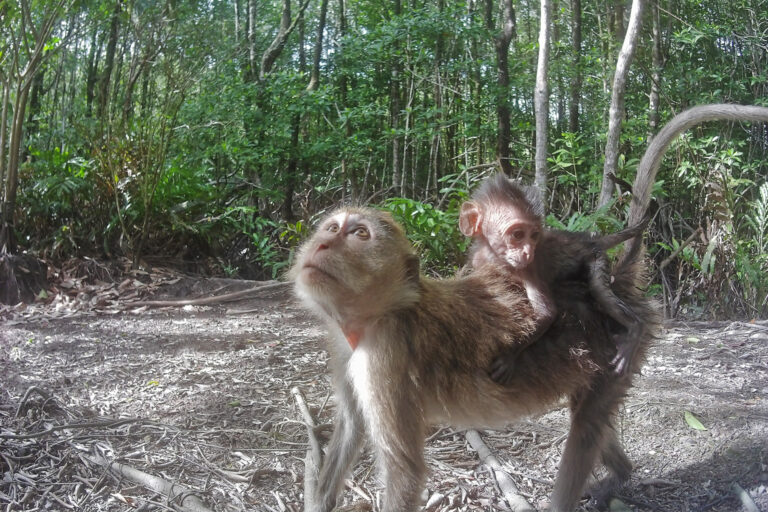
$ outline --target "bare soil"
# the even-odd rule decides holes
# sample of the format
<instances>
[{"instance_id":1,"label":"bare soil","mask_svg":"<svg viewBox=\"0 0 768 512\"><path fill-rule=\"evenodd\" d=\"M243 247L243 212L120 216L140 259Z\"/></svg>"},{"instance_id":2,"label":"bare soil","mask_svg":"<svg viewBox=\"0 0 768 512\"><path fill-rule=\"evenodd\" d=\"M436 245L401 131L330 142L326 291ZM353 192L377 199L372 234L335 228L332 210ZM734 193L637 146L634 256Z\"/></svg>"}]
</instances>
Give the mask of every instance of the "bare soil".
<instances>
[{"instance_id":1,"label":"bare soil","mask_svg":"<svg viewBox=\"0 0 768 512\"><path fill-rule=\"evenodd\" d=\"M333 409L322 325L297 305L286 286L231 303L202 306L127 309L116 292L103 301L104 289L76 298L90 307L78 307L75 298L38 307L0 309L0 510L148 511L173 509L179 504L105 467L99 460L116 461L172 483L184 485L212 511L301 511L307 431L290 390L295 386L302 391L322 427L317 430L322 443L328 438ZM667 511L713 511L768 510L768 327L762 323L668 323L618 418L619 434L636 469L630 482L611 506L612 510ZM483 436L528 501L539 507L551 491L568 426L567 410L560 409L501 431L483 431ZM507 510L493 477L459 431L437 427L426 444L430 474L425 495L435 510ZM355 468L343 499L361 511L380 500L381 489L367 455ZM197 296L221 288L221 281L186 279L154 290L157 297ZM225 282L228 292L255 284Z\"/></svg>"}]
</instances>

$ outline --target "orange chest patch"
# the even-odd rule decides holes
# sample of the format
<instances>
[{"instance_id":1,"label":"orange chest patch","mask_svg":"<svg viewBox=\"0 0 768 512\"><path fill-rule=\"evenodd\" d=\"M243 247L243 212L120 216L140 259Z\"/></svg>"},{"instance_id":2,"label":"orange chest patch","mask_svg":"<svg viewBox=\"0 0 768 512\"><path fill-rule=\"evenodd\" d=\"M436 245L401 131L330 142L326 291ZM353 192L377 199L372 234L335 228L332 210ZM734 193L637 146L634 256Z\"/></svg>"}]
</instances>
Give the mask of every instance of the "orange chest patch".
<instances>
[{"instance_id":1,"label":"orange chest patch","mask_svg":"<svg viewBox=\"0 0 768 512\"><path fill-rule=\"evenodd\" d=\"M360 341L362 332L358 331L349 331L343 330L344 334L353 352L357 347Z\"/></svg>"}]
</instances>

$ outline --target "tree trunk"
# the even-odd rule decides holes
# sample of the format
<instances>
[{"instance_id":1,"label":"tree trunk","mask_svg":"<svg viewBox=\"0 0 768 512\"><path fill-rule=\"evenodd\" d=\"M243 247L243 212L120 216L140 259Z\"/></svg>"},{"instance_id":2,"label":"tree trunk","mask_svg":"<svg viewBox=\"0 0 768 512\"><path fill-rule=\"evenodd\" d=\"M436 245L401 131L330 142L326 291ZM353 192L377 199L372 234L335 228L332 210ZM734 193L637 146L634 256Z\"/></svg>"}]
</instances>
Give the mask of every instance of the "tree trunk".
<instances>
[{"instance_id":1,"label":"tree trunk","mask_svg":"<svg viewBox=\"0 0 768 512\"><path fill-rule=\"evenodd\" d=\"M602 186L598 206L602 207L610 203L612 197L613 183L609 176L612 174L616 175L619 155L619 145L621 130L621 124L624 113L624 97L627 78L638 40L642 18L643 0L633 0L629 23L619 55L613 83L609 116L609 126L606 144Z\"/></svg>"},{"instance_id":2,"label":"tree trunk","mask_svg":"<svg viewBox=\"0 0 768 512\"><path fill-rule=\"evenodd\" d=\"M241 0L235 0L233 7L234 9L234 35L235 45L239 47L240 39L240 13L242 8L241 5Z\"/></svg>"},{"instance_id":3,"label":"tree trunk","mask_svg":"<svg viewBox=\"0 0 768 512\"><path fill-rule=\"evenodd\" d=\"M345 183L349 183L349 189L353 203L357 202L360 196L361 192L359 188L357 173L354 168L350 169L345 154L342 154L341 163L342 174ZM339 51L343 62L344 56L344 48L343 43L347 33L347 26L345 10L345 0L338 0L339 26L339 34L338 38L342 42ZM339 73L339 86L340 108L343 113L348 106L347 101L348 90L349 86L346 71L343 66L340 66ZM352 125L349 118L345 118L344 125L346 138L351 138L352 134Z\"/></svg>"},{"instance_id":4,"label":"tree trunk","mask_svg":"<svg viewBox=\"0 0 768 512\"><path fill-rule=\"evenodd\" d=\"M7 124L8 108L10 101L10 84L0 72L0 78L2 78L3 93L2 98L2 106L0 110L0 197L0 201L4 201L5 196L6 170L7 170L6 163L7 131ZM2 220L3 216L0 216L0 220Z\"/></svg>"},{"instance_id":5,"label":"tree trunk","mask_svg":"<svg viewBox=\"0 0 768 512\"><path fill-rule=\"evenodd\" d=\"M28 104L27 120L26 123L28 128L27 133L38 133L38 117L40 113L41 98L44 93L43 89L46 67L42 64L35 74L32 83Z\"/></svg>"},{"instance_id":6,"label":"tree trunk","mask_svg":"<svg viewBox=\"0 0 768 512\"><path fill-rule=\"evenodd\" d=\"M309 0L305 0L301 5L295 19L291 20L291 13L290 0L284 0L280 27L275 37L270 45L265 51L262 56L261 65L259 72L259 77L262 81L271 71L272 67L284 48L288 38L296 27L299 21L303 18L303 14L309 4Z\"/></svg>"},{"instance_id":7,"label":"tree trunk","mask_svg":"<svg viewBox=\"0 0 768 512\"><path fill-rule=\"evenodd\" d=\"M91 40L89 52L86 69L86 110L88 118L92 116L93 103L95 95L95 85L97 81L97 69L98 67L97 56L100 52L100 48L101 44L98 40L97 36L98 34L97 28L94 24Z\"/></svg>"},{"instance_id":8,"label":"tree trunk","mask_svg":"<svg viewBox=\"0 0 768 512\"><path fill-rule=\"evenodd\" d=\"M653 39L652 58L651 88L649 96L649 122L648 143L650 143L658 130L660 118L659 108L660 104L660 90L661 72L663 65L661 51L661 35L659 5L658 0L653 3L652 22L652 35Z\"/></svg>"},{"instance_id":9,"label":"tree trunk","mask_svg":"<svg viewBox=\"0 0 768 512\"><path fill-rule=\"evenodd\" d=\"M112 74L117 43L119 32L119 25L122 1L116 0L110 24L110 29L105 58L105 65L99 78L98 103L98 107L97 114L101 122L105 124L107 120L105 116L108 104L110 79Z\"/></svg>"},{"instance_id":10,"label":"tree trunk","mask_svg":"<svg viewBox=\"0 0 768 512\"><path fill-rule=\"evenodd\" d=\"M573 43L572 52L573 80L571 84L571 99L569 107L569 131L573 133L577 133L579 129L579 114L581 94L582 78L581 64L582 28L582 17L581 0L571 0L571 19L572 39Z\"/></svg>"},{"instance_id":11,"label":"tree trunk","mask_svg":"<svg viewBox=\"0 0 768 512\"><path fill-rule=\"evenodd\" d=\"M542 198L546 198L547 180L547 154L548 132L549 102L547 77L548 79L548 68L550 31L551 5L550 0L540 0L540 15L539 48L535 91L534 96L536 124L535 182L535 186L539 189Z\"/></svg>"},{"instance_id":12,"label":"tree trunk","mask_svg":"<svg viewBox=\"0 0 768 512\"><path fill-rule=\"evenodd\" d=\"M23 134L23 125L30 85L27 81L26 84L20 83L17 89L14 105L9 146L9 159L5 184L5 194L1 214L2 224L0 228L0 252L15 253L17 249L14 228L15 207L18 184L18 175L21 141Z\"/></svg>"},{"instance_id":13,"label":"tree trunk","mask_svg":"<svg viewBox=\"0 0 768 512\"><path fill-rule=\"evenodd\" d=\"M257 68L255 23L256 13L256 0L247 0L246 30L248 53L248 69L246 75L246 79L251 82L255 81L258 75Z\"/></svg>"},{"instance_id":14,"label":"tree trunk","mask_svg":"<svg viewBox=\"0 0 768 512\"><path fill-rule=\"evenodd\" d=\"M390 82L390 128L393 134L392 147L392 183L396 194L402 196L403 194L403 174L402 165L400 159L400 138L398 134L401 108L400 102L402 65L397 51L398 43L394 42L394 54ZM398 17L401 13L401 0L394 0L394 15Z\"/></svg>"},{"instance_id":15,"label":"tree trunk","mask_svg":"<svg viewBox=\"0 0 768 512\"><path fill-rule=\"evenodd\" d=\"M510 153L509 148L511 141L510 110L508 97L509 91L509 80L508 57L510 44L516 33L514 9L511 0L502 0L502 8L501 31L494 39L497 61L497 74L498 94L496 99L497 105L497 120L498 130L496 154L498 162L503 172L510 177L513 171L510 161ZM486 22L491 24L487 27L492 30L492 19L487 17ZM489 8L487 4L487 13Z\"/></svg>"},{"instance_id":16,"label":"tree trunk","mask_svg":"<svg viewBox=\"0 0 768 512\"><path fill-rule=\"evenodd\" d=\"M442 64L444 49L444 38L441 33L437 38L435 50L434 69L434 108L437 110L433 121L435 125L430 148L430 172L428 176L425 191L425 199L429 197L431 192L430 187L434 187L435 195L438 189L438 181L442 167L441 150L443 96L442 85L442 77L440 73L440 69ZM442 16L444 10L445 4L444 0L438 0L438 9Z\"/></svg>"},{"instance_id":17,"label":"tree trunk","mask_svg":"<svg viewBox=\"0 0 768 512\"><path fill-rule=\"evenodd\" d=\"M318 89L320 78L320 62L322 54L323 42L323 38L327 14L328 0L322 0L318 23L316 42L313 54L313 59L310 82L307 87L307 91L314 91Z\"/></svg>"}]
</instances>

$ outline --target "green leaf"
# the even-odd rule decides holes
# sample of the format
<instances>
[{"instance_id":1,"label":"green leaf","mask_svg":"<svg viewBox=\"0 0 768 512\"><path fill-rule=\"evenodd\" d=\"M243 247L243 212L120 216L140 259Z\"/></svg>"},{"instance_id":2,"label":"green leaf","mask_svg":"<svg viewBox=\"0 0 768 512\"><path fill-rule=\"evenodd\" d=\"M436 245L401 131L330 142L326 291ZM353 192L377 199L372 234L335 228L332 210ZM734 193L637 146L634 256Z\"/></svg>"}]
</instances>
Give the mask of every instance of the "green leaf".
<instances>
[{"instance_id":1,"label":"green leaf","mask_svg":"<svg viewBox=\"0 0 768 512\"><path fill-rule=\"evenodd\" d=\"M684 416L687 424L692 428L701 431L705 431L709 430L700 422L700 420L689 411L685 411Z\"/></svg>"},{"instance_id":2,"label":"green leaf","mask_svg":"<svg viewBox=\"0 0 768 512\"><path fill-rule=\"evenodd\" d=\"M697 344L701 341L699 338L692 336L686 338L686 341L691 344Z\"/></svg>"},{"instance_id":3,"label":"green leaf","mask_svg":"<svg viewBox=\"0 0 768 512\"><path fill-rule=\"evenodd\" d=\"M626 504L617 498L610 499L609 508L609 512L632 512L632 509Z\"/></svg>"}]
</instances>

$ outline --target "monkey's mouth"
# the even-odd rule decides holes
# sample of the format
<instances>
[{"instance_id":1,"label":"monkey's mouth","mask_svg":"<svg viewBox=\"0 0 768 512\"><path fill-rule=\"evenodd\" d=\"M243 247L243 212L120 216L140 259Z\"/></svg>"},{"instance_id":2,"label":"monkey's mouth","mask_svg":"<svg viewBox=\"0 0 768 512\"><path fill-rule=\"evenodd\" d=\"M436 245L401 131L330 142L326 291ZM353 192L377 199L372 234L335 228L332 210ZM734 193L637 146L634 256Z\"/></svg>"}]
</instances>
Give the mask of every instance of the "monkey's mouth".
<instances>
[{"instance_id":1,"label":"monkey's mouth","mask_svg":"<svg viewBox=\"0 0 768 512\"><path fill-rule=\"evenodd\" d=\"M336 277L330 274L319 266L310 263L306 263L302 268L302 273L308 274L307 277L311 279L323 278L327 278L334 281L337 281Z\"/></svg>"}]
</instances>

